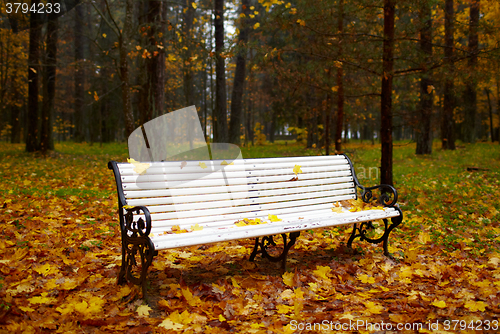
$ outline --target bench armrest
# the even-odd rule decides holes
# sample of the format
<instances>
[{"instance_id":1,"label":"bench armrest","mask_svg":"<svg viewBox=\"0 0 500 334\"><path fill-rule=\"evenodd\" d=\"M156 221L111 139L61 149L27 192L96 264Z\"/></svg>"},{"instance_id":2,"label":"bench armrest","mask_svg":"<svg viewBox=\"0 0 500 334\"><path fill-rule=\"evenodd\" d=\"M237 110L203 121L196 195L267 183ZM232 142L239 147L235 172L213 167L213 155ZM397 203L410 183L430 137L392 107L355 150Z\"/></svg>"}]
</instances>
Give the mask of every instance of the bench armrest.
<instances>
[{"instance_id":1,"label":"bench armrest","mask_svg":"<svg viewBox=\"0 0 500 334\"><path fill-rule=\"evenodd\" d=\"M362 191L361 198L363 202L368 203L373 200L377 200L382 205L386 207L395 207L398 197L397 190L393 186L386 184L382 184L370 187L365 187L360 184L355 173L353 165L351 161L347 155L343 154L346 159L347 159L350 166L352 175L356 186ZM378 198L374 196L372 190L380 190L380 194Z\"/></svg>"},{"instance_id":2,"label":"bench armrest","mask_svg":"<svg viewBox=\"0 0 500 334\"><path fill-rule=\"evenodd\" d=\"M381 192L378 198L378 202L382 205L386 207L395 207L398 197L397 190L390 185L384 184L379 185L370 187L361 186L358 182L357 187L362 189L361 198L363 202L368 203L373 200L377 200L377 197L374 197L372 191L377 189Z\"/></svg>"},{"instance_id":3,"label":"bench armrest","mask_svg":"<svg viewBox=\"0 0 500 334\"><path fill-rule=\"evenodd\" d=\"M138 235L144 237L149 235L151 231L151 218L150 213L147 207L143 206L137 206L130 208L123 208L127 211L124 216L125 225L124 228L128 231L132 232L132 234L136 236ZM141 213L141 210L144 215L145 220L141 217L136 221L134 221L134 213L139 214Z\"/></svg>"}]
</instances>

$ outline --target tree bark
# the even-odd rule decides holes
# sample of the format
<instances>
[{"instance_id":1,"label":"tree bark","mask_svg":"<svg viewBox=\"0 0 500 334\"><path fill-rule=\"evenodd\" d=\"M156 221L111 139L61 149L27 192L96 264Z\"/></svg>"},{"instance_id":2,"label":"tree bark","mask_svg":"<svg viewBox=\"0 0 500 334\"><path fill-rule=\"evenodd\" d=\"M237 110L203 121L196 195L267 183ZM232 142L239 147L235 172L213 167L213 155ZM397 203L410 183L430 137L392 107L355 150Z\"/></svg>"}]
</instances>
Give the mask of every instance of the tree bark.
<instances>
[{"instance_id":1,"label":"tree bark","mask_svg":"<svg viewBox=\"0 0 500 334\"><path fill-rule=\"evenodd\" d=\"M393 153L392 128L392 92L394 59L393 55L394 51L394 33L395 11L395 0L384 0L384 17L383 50L383 66L381 98L381 128L380 132L381 138L381 183L386 184L393 185L392 161Z\"/></svg>"},{"instance_id":2,"label":"tree bark","mask_svg":"<svg viewBox=\"0 0 500 334\"><path fill-rule=\"evenodd\" d=\"M444 53L445 57L447 76L446 74L444 89L443 114L441 128L442 149L455 150L455 131L453 115L455 106L454 81L455 66L453 61L454 51L454 0L446 0L445 7L445 48Z\"/></svg>"},{"instance_id":3,"label":"tree bark","mask_svg":"<svg viewBox=\"0 0 500 334\"><path fill-rule=\"evenodd\" d=\"M123 113L125 128L125 135L127 139L133 131L135 126L133 112L131 103L128 62L127 56L128 52L127 44L128 44L130 40L132 21L133 4L132 0L127 0L126 3L125 16L125 20L123 28L118 38L119 56L119 68L120 78L122 83L121 88L123 108Z\"/></svg>"},{"instance_id":4,"label":"tree bark","mask_svg":"<svg viewBox=\"0 0 500 334\"><path fill-rule=\"evenodd\" d=\"M238 50L236 58L236 66L233 85L233 89L231 101L231 114L229 130L229 142L238 145L240 144L241 128L243 120L242 108L242 104L246 71L246 51L247 53L246 45L248 41L248 16L250 11L249 6L249 0L242 0L241 4L242 6L241 13L245 14L245 17L240 18L240 23L238 41Z\"/></svg>"},{"instance_id":5,"label":"tree bark","mask_svg":"<svg viewBox=\"0 0 500 334\"><path fill-rule=\"evenodd\" d=\"M85 99L85 72L83 62L85 57L84 52L83 32L84 20L84 10L83 3L75 7L74 36L74 59L75 63L74 84L74 114L75 130L74 139L78 142L86 141L88 129L85 125L88 124L87 116L85 112L85 107L84 103Z\"/></svg>"},{"instance_id":6,"label":"tree bark","mask_svg":"<svg viewBox=\"0 0 500 334\"><path fill-rule=\"evenodd\" d=\"M224 0L215 0L215 17L214 21L215 31L215 43L216 77L216 93L215 110L214 114L215 118L214 127L214 142L225 143L229 142L228 141L227 106L226 105L226 91L225 68L225 58L223 54L224 48Z\"/></svg>"},{"instance_id":7,"label":"tree bark","mask_svg":"<svg viewBox=\"0 0 500 334\"><path fill-rule=\"evenodd\" d=\"M476 140L475 127L475 120L477 112L477 85L474 74L476 70L478 58L478 40L479 42L478 33L480 6L480 0L471 0L470 7L469 34L468 49L469 49L468 68L468 77L466 83L466 87L464 95L464 106L465 112L463 140L468 143L472 143Z\"/></svg>"},{"instance_id":8,"label":"tree bark","mask_svg":"<svg viewBox=\"0 0 500 334\"><path fill-rule=\"evenodd\" d=\"M39 88L38 77L40 68L39 61L41 30L39 13L34 12L30 12L29 50L28 61L28 103L27 126L26 149L27 152L35 152L38 148L37 142L38 138L38 122L39 118L38 101ZM33 0L31 5L38 7L39 0Z\"/></svg>"},{"instance_id":9,"label":"tree bark","mask_svg":"<svg viewBox=\"0 0 500 334\"><path fill-rule=\"evenodd\" d=\"M432 153L432 130L431 126L432 122L433 91L434 91L431 75L425 68L431 61L432 53L432 26L431 7L429 3L425 1L421 3L420 13L420 24L422 25L420 31L420 50L422 54L424 65L424 69L421 73L420 90L420 102L419 111L417 115L416 154L420 155Z\"/></svg>"},{"instance_id":10,"label":"tree bark","mask_svg":"<svg viewBox=\"0 0 500 334\"><path fill-rule=\"evenodd\" d=\"M44 91L41 122L41 135L39 148L42 152L46 152L48 150L54 150L54 144L52 136L52 122L54 111L54 104L56 88L56 75L57 53L58 23L58 17L56 13L51 13L48 18L46 42L46 67L44 73Z\"/></svg>"},{"instance_id":11,"label":"tree bark","mask_svg":"<svg viewBox=\"0 0 500 334\"><path fill-rule=\"evenodd\" d=\"M342 131L344 120L344 98L343 75L343 68L342 63L337 65L337 122L335 138L335 149L336 153L342 153ZM339 40L338 47L339 53L338 57L340 60L342 56L343 28L343 21L344 17L343 8L343 0L339 0L339 7L338 28Z\"/></svg>"},{"instance_id":12,"label":"tree bark","mask_svg":"<svg viewBox=\"0 0 500 334\"><path fill-rule=\"evenodd\" d=\"M187 48L183 53L183 81L184 91L186 106L194 105L193 82L193 73L192 66L190 58L191 58L193 46L192 39L192 30L195 11L194 7L191 5L195 2L192 0L186 0L186 9L183 15L183 33L184 43Z\"/></svg>"}]
</instances>

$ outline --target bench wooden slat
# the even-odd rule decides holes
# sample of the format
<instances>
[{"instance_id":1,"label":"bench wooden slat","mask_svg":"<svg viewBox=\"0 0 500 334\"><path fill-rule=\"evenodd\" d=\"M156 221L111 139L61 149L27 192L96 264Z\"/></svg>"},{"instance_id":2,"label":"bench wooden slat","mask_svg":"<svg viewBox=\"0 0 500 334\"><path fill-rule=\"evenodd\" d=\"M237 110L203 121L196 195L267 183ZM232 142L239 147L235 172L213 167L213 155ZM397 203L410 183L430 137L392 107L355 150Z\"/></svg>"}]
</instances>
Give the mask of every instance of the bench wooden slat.
<instances>
[{"instance_id":1,"label":"bench wooden slat","mask_svg":"<svg viewBox=\"0 0 500 334\"><path fill-rule=\"evenodd\" d=\"M165 249L204 244L247 238L251 238L282 233L283 231L290 232L312 229L322 227L328 227L349 224L362 221L371 221L391 217L398 217L400 213L393 209L387 209L385 210L375 210L360 212L340 214L334 216L294 221L284 220L280 222L270 222L266 224L243 226L228 226L219 228L215 228L179 234L156 235L151 238L156 249Z\"/></svg>"},{"instance_id":2,"label":"bench wooden slat","mask_svg":"<svg viewBox=\"0 0 500 334\"><path fill-rule=\"evenodd\" d=\"M206 194L200 195L196 193L182 196L178 194L174 195L172 190L171 196L165 197L159 197L166 194L164 191L158 191L152 199L152 195L141 198L128 198L127 201L130 206L138 206L142 205L147 206L173 204L190 203L204 201L209 195L211 200L223 200L240 199L257 196L261 197L309 192L322 191L326 189L333 190L339 190L343 189L353 193L353 182L347 183L330 184L326 186L322 184L318 185L312 185L308 187L301 186L297 187L286 187L286 185L278 185L274 186L267 184L267 189L264 187L258 187L261 189L255 189L257 185L234 187L223 187L214 192L212 188L210 195ZM309 183L305 182L304 185ZM258 186L264 186L262 184Z\"/></svg>"},{"instance_id":3,"label":"bench wooden slat","mask_svg":"<svg viewBox=\"0 0 500 334\"><path fill-rule=\"evenodd\" d=\"M142 190L128 190L123 192L128 202L137 198L144 198L170 196L194 195L200 193L199 187L197 188L185 188ZM268 182L270 183L252 184L247 186L246 184L242 185L235 185L216 187L210 187L210 192L214 194L229 192L238 192L246 190L262 190L287 188L291 187L291 182ZM345 177L338 177L331 181L329 185L330 189L336 189L354 187L352 175ZM302 180L294 181L293 186L300 187L308 185L318 185L325 184L325 180L321 179L315 179L311 180Z\"/></svg>"},{"instance_id":4,"label":"bench wooden slat","mask_svg":"<svg viewBox=\"0 0 500 334\"><path fill-rule=\"evenodd\" d=\"M247 214L253 211L258 211L262 213L260 214L266 216L269 214L277 215L282 213L291 212L295 210L310 210L314 210L316 209L315 205L321 204L331 208L333 202L343 200L354 199L356 195L342 195L344 196L326 197L292 201L242 206L211 209L205 209L186 211L180 211L168 213L152 213L151 216L155 226L159 220L172 220L169 224L176 225L180 223L180 219L196 217L201 217L200 220L205 221L211 221L219 217L223 219L230 216L236 219L241 219L247 216L241 214ZM175 218L179 221L174 222Z\"/></svg>"}]
</instances>

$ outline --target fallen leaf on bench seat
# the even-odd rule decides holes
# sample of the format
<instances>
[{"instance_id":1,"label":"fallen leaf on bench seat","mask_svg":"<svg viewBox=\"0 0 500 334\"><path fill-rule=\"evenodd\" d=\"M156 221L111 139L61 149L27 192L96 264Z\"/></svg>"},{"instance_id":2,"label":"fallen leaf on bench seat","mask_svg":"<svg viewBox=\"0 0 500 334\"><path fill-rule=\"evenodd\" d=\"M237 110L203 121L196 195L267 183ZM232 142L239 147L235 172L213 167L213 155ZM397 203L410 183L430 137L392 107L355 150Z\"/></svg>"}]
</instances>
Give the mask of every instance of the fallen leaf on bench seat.
<instances>
[{"instance_id":1,"label":"fallen leaf on bench seat","mask_svg":"<svg viewBox=\"0 0 500 334\"><path fill-rule=\"evenodd\" d=\"M228 163L226 162L228 161L223 160L225 161L221 162L221 165L234 165L234 162Z\"/></svg>"},{"instance_id":2,"label":"fallen leaf on bench seat","mask_svg":"<svg viewBox=\"0 0 500 334\"><path fill-rule=\"evenodd\" d=\"M299 165L295 165L293 169L293 171L295 174L296 176L298 173L302 173L301 166Z\"/></svg>"},{"instance_id":3,"label":"fallen leaf on bench seat","mask_svg":"<svg viewBox=\"0 0 500 334\"><path fill-rule=\"evenodd\" d=\"M198 223L192 226L191 227L191 231L196 231L203 230L203 226L200 226Z\"/></svg>"},{"instance_id":4,"label":"fallen leaf on bench seat","mask_svg":"<svg viewBox=\"0 0 500 334\"><path fill-rule=\"evenodd\" d=\"M175 225L171 227L171 232L176 233L174 234L187 233L190 232L185 229L180 229L180 226L179 225ZM167 234L170 232L165 232L165 234Z\"/></svg>"},{"instance_id":5,"label":"fallen leaf on bench seat","mask_svg":"<svg viewBox=\"0 0 500 334\"><path fill-rule=\"evenodd\" d=\"M237 226L257 225L262 224L267 224L267 222L263 221L262 220L258 218L256 219L251 219L245 218L242 220L236 221L235 224Z\"/></svg>"},{"instance_id":6,"label":"fallen leaf on bench seat","mask_svg":"<svg viewBox=\"0 0 500 334\"><path fill-rule=\"evenodd\" d=\"M135 159L127 159L127 162L135 166L134 170L135 172L141 175L145 174L146 170L150 167L150 164L146 163L142 163L134 160Z\"/></svg>"},{"instance_id":7,"label":"fallen leaf on bench seat","mask_svg":"<svg viewBox=\"0 0 500 334\"><path fill-rule=\"evenodd\" d=\"M203 169L206 169L207 167L205 163L203 162L199 162L199 166Z\"/></svg>"},{"instance_id":8,"label":"fallen leaf on bench seat","mask_svg":"<svg viewBox=\"0 0 500 334\"><path fill-rule=\"evenodd\" d=\"M268 214L268 218L271 222L275 222L282 221L282 219L280 219L275 215Z\"/></svg>"}]
</instances>

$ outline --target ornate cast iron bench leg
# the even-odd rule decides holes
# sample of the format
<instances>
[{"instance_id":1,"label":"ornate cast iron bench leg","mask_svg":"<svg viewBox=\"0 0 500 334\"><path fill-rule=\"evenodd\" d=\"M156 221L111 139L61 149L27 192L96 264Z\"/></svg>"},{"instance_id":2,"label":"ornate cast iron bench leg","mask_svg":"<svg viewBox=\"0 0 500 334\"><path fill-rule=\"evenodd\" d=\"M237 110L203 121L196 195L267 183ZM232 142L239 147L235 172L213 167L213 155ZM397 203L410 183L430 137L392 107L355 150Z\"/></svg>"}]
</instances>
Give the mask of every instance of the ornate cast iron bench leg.
<instances>
[{"instance_id":1,"label":"ornate cast iron bench leg","mask_svg":"<svg viewBox=\"0 0 500 334\"><path fill-rule=\"evenodd\" d=\"M383 242L383 247L384 255L388 257L392 258L392 256L388 250L388 239L390 232L402 222L403 217L402 212L398 209L400 212L400 216L395 217L391 218L391 225L388 224L388 219L383 219L385 229L383 235L378 238L374 239L367 236L368 229L373 229L374 227L371 222L364 222L359 225L356 223L353 224L353 228L350 237L346 246L352 249L352 243L355 239L359 237L361 241L365 240L371 243L375 244Z\"/></svg>"},{"instance_id":2,"label":"ornate cast iron bench leg","mask_svg":"<svg viewBox=\"0 0 500 334\"><path fill-rule=\"evenodd\" d=\"M141 209L144 212L139 206L132 209L128 209L124 217L124 226L122 226L122 266L118 275L118 284L122 284L128 281L136 285L140 285L142 289L143 299L147 300L147 275L148 269L152 262L153 258L157 253L152 242L148 236L150 231L143 219L140 217L138 221L134 221L133 211L140 213ZM146 220L148 220L149 213L148 211L146 215Z\"/></svg>"},{"instance_id":3,"label":"ornate cast iron bench leg","mask_svg":"<svg viewBox=\"0 0 500 334\"><path fill-rule=\"evenodd\" d=\"M256 256L259 252L262 256L272 262L282 261L281 268L282 272L285 272L286 268L286 259L289 249L295 244L296 240L300 235L300 232L290 232L289 234L289 238L288 242L286 233L281 234L283 241L283 249L282 253L278 256L272 256L267 252L267 248L271 245L276 247L276 244L273 239L273 236L265 236L261 238L256 238L255 241L254 248L250 256L249 260L253 262Z\"/></svg>"}]
</instances>

